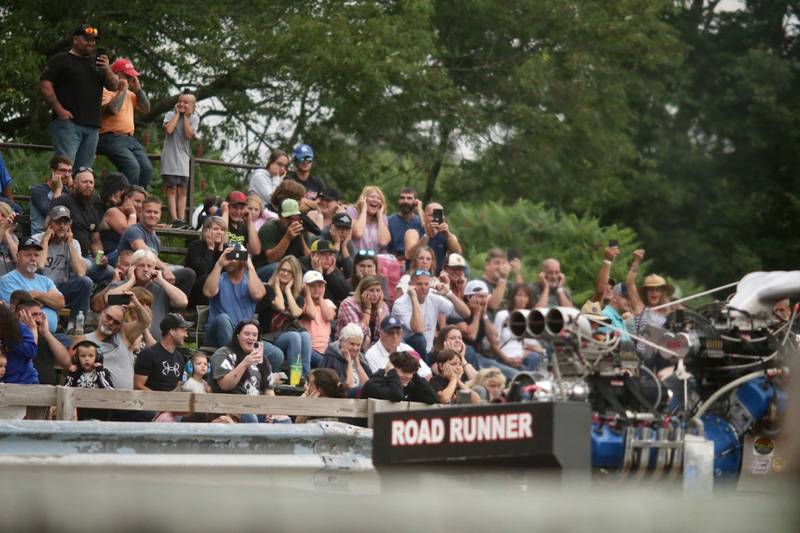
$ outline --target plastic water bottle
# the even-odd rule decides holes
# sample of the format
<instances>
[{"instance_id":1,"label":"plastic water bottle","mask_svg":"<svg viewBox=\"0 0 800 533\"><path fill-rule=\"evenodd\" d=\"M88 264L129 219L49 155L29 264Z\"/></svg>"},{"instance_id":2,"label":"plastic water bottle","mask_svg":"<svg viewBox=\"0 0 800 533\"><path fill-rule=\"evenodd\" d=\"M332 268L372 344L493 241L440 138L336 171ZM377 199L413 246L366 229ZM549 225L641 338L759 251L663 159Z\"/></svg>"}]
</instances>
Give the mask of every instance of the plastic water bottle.
<instances>
[{"instance_id":1,"label":"plastic water bottle","mask_svg":"<svg viewBox=\"0 0 800 533\"><path fill-rule=\"evenodd\" d=\"M85 319L83 311L79 311L76 317L75 326L73 331L73 335L76 336L84 335L84 325Z\"/></svg>"}]
</instances>

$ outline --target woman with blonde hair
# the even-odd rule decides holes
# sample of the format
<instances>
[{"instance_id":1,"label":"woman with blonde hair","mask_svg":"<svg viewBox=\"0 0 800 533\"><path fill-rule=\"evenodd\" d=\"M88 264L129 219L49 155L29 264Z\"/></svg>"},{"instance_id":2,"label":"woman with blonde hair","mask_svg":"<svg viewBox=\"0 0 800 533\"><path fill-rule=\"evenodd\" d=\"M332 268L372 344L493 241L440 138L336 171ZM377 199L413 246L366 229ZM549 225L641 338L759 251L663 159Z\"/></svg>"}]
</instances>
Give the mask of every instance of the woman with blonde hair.
<instances>
[{"instance_id":1,"label":"woman with blonde hair","mask_svg":"<svg viewBox=\"0 0 800 533\"><path fill-rule=\"evenodd\" d=\"M264 208L265 204L261 197L251 193L247 198L246 208L250 214L250 219L253 223L256 230L259 230L264 223L278 218L276 214Z\"/></svg>"},{"instance_id":2,"label":"woman with blonde hair","mask_svg":"<svg viewBox=\"0 0 800 533\"><path fill-rule=\"evenodd\" d=\"M196 274L195 282L190 293L190 305L206 305L209 301L202 293L203 286L208 276L225 248L225 242L227 235L227 224L223 218L216 216L209 216L203 222L200 238L189 243L187 247L187 253L184 265L193 270Z\"/></svg>"},{"instance_id":3,"label":"woman with blonde hair","mask_svg":"<svg viewBox=\"0 0 800 533\"><path fill-rule=\"evenodd\" d=\"M277 269L268 280L266 287L266 296L257 304L256 312L262 337L279 348L283 355L281 360L273 360L274 354L268 354L272 366L276 371L282 367L284 362L288 360L289 364L296 364L298 357L303 366L303 376L307 376L311 368L312 360L311 336L300 324L299 319L303 313L304 299L302 295L303 287L303 276L300 262L293 256L286 256L279 261ZM314 362L314 367L319 366L323 357L319 356Z\"/></svg>"},{"instance_id":4,"label":"woman with blonde hair","mask_svg":"<svg viewBox=\"0 0 800 533\"><path fill-rule=\"evenodd\" d=\"M353 218L352 235L352 241L356 249L372 250L378 253L383 252L392 239L388 227L388 219L386 213L386 202L384 194L378 186L364 186L355 207L347 207L347 213Z\"/></svg>"},{"instance_id":5,"label":"woman with blonde hair","mask_svg":"<svg viewBox=\"0 0 800 533\"><path fill-rule=\"evenodd\" d=\"M399 280L396 287L396 299L400 297L408 291L412 273L418 270L424 270L430 272L437 272L435 254L432 248L428 246L420 246L414 251L410 263L410 267Z\"/></svg>"},{"instance_id":6,"label":"woman with blonde hair","mask_svg":"<svg viewBox=\"0 0 800 533\"><path fill-rule=\"evenodd\" d=\"M349 324L357 324L363 332L363 346L365 351L379 339L380 322L390 313L389 308L385 301L382 286L382 279L377 276L367 276L360 281L353 296L347 298L340 303L337 324L336 339L340 336L342 329Z\"/></svg>"},{"instance_id":7,"label":"woman with blonde hair","mask_svg":"<svg viewBox=\"0 0 800 533\"><path fill-rule=\"evenodd\" d=\"M503 401L504 390L506 383L506 378L502 372L496 368L486 368L479 371L466 385L479 395L483 401L488 402Z\"/></svg>"}]
</instances>

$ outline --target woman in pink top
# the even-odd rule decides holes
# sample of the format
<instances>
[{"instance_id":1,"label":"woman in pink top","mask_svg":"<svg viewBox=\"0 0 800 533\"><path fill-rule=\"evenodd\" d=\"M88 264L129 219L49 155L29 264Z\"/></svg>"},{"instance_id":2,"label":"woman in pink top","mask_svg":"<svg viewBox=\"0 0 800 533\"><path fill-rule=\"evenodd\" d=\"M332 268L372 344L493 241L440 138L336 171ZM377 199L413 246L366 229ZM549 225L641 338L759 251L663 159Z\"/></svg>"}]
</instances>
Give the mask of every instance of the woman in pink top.
<instances>
[{"instance_id":1,"label":"woman in pink top","mask_svg":"<svg viewBox=\"0 0 800 533\"><path fill-rule=\"evenodd\" d=\"M332 301L324 298L326 283L322 274L314 270L310 270L303 275L304 293L304 304L303 313L299 322L308 332L311 338L311 344L312 350L322 357L327 349L331 332L332 322L336 316L336 307Z\"/></svg>"},{"instance_id":2,"label":"woman in pink top","mask_svg":"<svg viewBox=\"0 0 800 533\"><path fill-rule=\"evenodd\" d=\"M352 242L356 249L372 250L378 253L382 253L391 240L391 236L388 227L388 219L386 215L386 203L384 194L378 186L365 186L362 191L355 207L349 207L346 212L353 218L352 235Z\"/></svg>"}]
</instances>

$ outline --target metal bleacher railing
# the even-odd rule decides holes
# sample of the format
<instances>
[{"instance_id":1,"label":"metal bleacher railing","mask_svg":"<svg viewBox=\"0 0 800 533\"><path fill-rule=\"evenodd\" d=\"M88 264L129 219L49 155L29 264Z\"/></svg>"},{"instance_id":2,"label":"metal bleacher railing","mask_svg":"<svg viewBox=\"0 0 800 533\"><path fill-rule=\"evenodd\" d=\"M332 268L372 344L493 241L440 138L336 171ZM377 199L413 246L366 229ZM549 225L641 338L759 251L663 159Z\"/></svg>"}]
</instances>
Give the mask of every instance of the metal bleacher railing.
<instances>
[{"instance_id":1,"label":"metal bleacher railing","mask_svg":"<svg viewBox=\"0 0 800 533\"><path fill-rule=\"evenodd\" d=\"M199 158L192 156L190 159L190 164L189 187L187 195L187 216L190 216L195 207L194 195L198 170L198 166L203 165L224 167L245 170L261 169L262 165L258 165L228 162L219 160ZM46 145L23 143L4 142L0 144L0 150L24 150L38 152L46 152L54 150L52 146ZM152 161L160 161L160 154L148 154L148 158Z\"/></svg>"}]
</instances>

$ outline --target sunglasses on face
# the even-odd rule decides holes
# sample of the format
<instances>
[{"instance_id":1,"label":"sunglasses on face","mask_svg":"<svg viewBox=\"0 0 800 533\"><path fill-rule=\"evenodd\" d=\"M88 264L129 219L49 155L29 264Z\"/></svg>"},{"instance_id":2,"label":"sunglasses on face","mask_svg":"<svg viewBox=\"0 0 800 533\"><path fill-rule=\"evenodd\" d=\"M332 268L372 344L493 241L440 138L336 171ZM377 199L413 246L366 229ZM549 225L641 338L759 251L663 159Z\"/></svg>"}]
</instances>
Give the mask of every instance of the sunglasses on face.
<instances>
[{"instance_id":1,"label":"sunglasses on face","mask_svg":"<svg viewBox=\"0 0 800 533\"><path fill-rule=\"evenodd\" d=\"M415 277L422 276L426 276L431 277L432 275L430 271L421 269L415 271L414 274Z\"/></svg>"},{"instance_id":2,"label":"sunglasses on face","mask_svg":"<svg viewBox=\"0 0 800 533\"><path fill-rule=\"evenodd\" d=\"M374 257L376 254L374 250L370 250L362 249L357 251L357 255L359 256L370 257Z\"/></svg>"}]
</instances>

